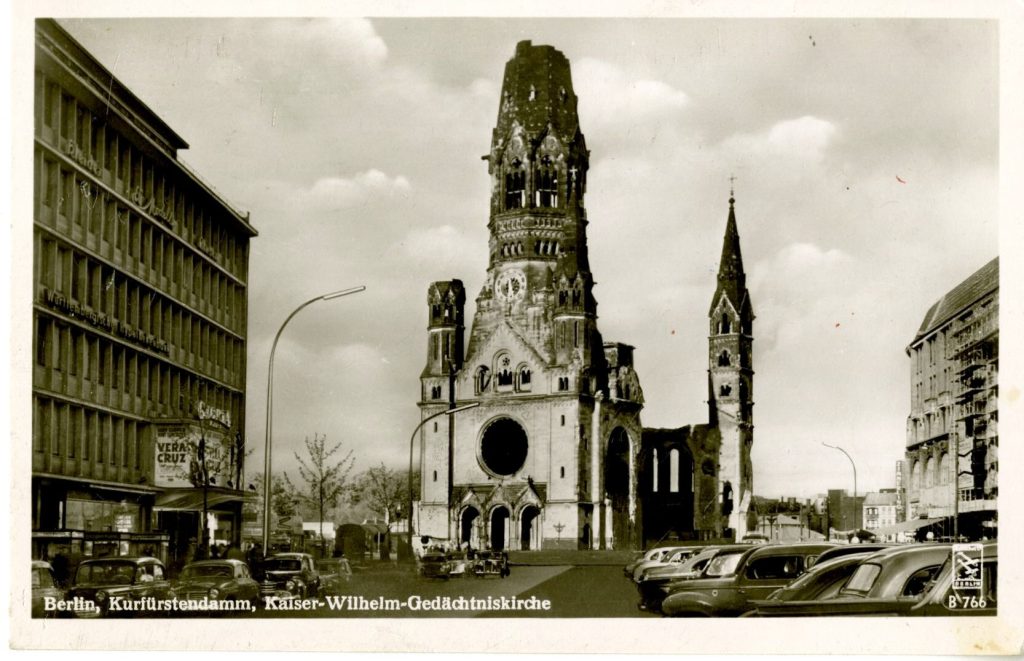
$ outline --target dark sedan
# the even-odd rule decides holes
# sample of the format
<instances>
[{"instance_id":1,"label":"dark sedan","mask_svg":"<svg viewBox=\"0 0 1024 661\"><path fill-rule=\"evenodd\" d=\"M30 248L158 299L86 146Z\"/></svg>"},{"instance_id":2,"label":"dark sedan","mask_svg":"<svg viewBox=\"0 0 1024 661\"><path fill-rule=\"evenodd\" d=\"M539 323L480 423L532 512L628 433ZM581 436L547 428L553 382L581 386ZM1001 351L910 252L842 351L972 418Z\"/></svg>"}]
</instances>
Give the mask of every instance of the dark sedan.
<instances>
[{"instance_id":1,"label":"dark sedan","mask_svg":"<svg viewBox=\"0 0 1024 661\"><path fill-rule=\"evenodd\" d=\"M666 616L699 617L721 617L738 616L752 609L751 601L764 598L795 579L814 563L818 555L833 545L823 543L803 543L776 545L756 545L743 552L717 556L710 561L700 578L676 584L670 594L662 603L661 610Z\"/></svg>"},{"instance_id":2,"label":"dark sedan","mask_svg":"<svg viewBox=\"0 0 1024 661\"><path fill-rule=\"evenodd\" d=\"M248 566L243 561L232 559L193 562L185 566L177 580L172 584L170 596L178 599L199 602L206 600L222 600L247 601L255 605L259 598L259 584L251 577Z\"/></svg>"},{"instance_id":3,"label":"dark sedan","mask_svg":"<svg viewBox=\"0 0 1024 661\"><path fill-rule=\"evenodd\" d=\"M71 613L76 617L98 617L114 615L132 615L151 616L158 614L147 609L147 598L164 599L168 596L170 585L163 565L158 559L150 557L111 557L84 561L77 568L73 584L64 597L78 605Z\"/></svg>"},{"instance_id":4,"label":"dark sedan","mask_svg":"<svg viewBox=\"0 0 1024 661\"><path fill-rule=\"evenodd\" d=\"M822 615L837 616L890 615L907 614L930 588L931 583L951 553L951 544L918 544L907 546L889 548L869 555L861 560L850 577L832 598L757 603L758 616L775 617L814 616Z\"/></svg>"}]
</instances>

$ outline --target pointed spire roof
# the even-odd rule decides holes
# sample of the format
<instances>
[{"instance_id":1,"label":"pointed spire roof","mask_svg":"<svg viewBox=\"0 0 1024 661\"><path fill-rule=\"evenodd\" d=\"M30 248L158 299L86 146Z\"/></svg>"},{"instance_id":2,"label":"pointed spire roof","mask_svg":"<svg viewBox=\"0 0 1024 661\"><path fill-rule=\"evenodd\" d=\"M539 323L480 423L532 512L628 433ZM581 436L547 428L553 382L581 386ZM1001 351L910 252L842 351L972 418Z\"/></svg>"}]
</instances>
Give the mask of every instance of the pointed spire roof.
<instances>
[{"instance_id":1,"label":"pointed spire roof","mask_svg":"<svg viewBox=\"0 0 1024 661\"><path fill-rule=\"evenodd\" d=\"M729 212L720 261L716 291L712 301L711 309L712 313L723 293L727 296L738 312L747 296L747 292L738 230L735 213L735 199L731 195L729 199Z\"/></svg>"}]
</instances>

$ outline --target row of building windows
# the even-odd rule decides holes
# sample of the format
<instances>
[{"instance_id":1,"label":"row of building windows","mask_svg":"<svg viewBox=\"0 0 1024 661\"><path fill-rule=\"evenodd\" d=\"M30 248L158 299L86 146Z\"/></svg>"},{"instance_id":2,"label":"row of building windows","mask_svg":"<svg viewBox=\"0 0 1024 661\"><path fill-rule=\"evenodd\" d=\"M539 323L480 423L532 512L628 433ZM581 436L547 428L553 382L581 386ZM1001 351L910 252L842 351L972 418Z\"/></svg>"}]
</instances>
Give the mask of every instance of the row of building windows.
<instances>
[{"instance_id":1,"label":"row of building windows","mask_svg":"<svg viewBox=\"0 0 1024 661\"><path fill-rule=\"evenodd\" d=\"M36 365L44 370L42 377L34 380L36 385L61 394L116 408L124 408L122 395L137 399L137 410L143 415L160 414L171 417L191 417L190 402L203 401L216 408L231 411L237 417L240 409L240 395L170 362L138 351L73 324L37 314L35 346Z\"/></svg>"},{"instance_id":2,"label":"row of building windows","mask_svg":"<svg viewBox=\"0 0 1024 661\"><path fill-rule=\"evenodd\" d=\"M224 212L216 213L195 203L199 189L182 175L169 175L163 171L162 158L149 156L112 128L98 115L64 90L61 86L37 72L36 77L37 121L36 134L58 151L62 152L112 189L142 207L157 211L153 215L169 222L180 237L197 245L237 278L244 279L247 271L247 240L236 237L225 229ZM65 187L60 195L70 200Z\"/></svg>"},{"instance_id":3,"label":"row of building windows","mask_svg":"<svg viewBox=\"0 0 1024 661\"><path fill-rule=\"evenodd\" d=\"M37 397L35 401L33 427L33 451L38 454L49 454L56 457L81 460L83 464L106 465L138 470L143 469L143 456L144 438L148 424L104 412Z\"/></svg>"},{"instance_id":4,"label":"row of building windows","mask_svg":"<svg viewBox=\"0 0 1024 661\"><path fill-rule=\"evenodd\" d=\"M590 342L589 333L586 332L586 324L577 320L570 321L563 321L557 322L556 334L557 346L558 349L575 348L582 346L585 350L589 349Z\"/></svg>"},{"instance_id":5,"label":"row of building windows","mask_svg":"<svg viewBox=\"0 0 1024 661\"><path fill-rule=\"evenodd\" d=\"M109 196L104 200L98 189L55 161L42 157L39 162L42 188L36 215L42 224L95 252L116 266L136 275L158 289L182 299L230 328L243 332L245 324L245 287L169 232Z\"/></svg>"},{"instance_id":6,"label":"row of building windows","mask_svg":"<svg viewBox=\"0 0 1024 661\"><path fill-rule=\"evenodd\" d=\"M916 492L923 488L949 484L952 479L950 467L950 454L944 451L938 460L933 456L926 460L918 460L913 463L911 471L911 491Z\"/></svg>"},{"instance_id":7,"label":"row of building windows","mask_svg":"<svg viewBox=\"0 0 1024 661\"><path fill-rule=\"evenodd\" d=\"M63 299L72 313L106 328L130 328L153 337L157 343L165 343L168 354L172 359L242 388L245 345L243 341L168 297L156 292L86 254L57 241L41 237L37 251L41 300L47 305L63 307L59 302Z\"/></svg>"}]
</instances>

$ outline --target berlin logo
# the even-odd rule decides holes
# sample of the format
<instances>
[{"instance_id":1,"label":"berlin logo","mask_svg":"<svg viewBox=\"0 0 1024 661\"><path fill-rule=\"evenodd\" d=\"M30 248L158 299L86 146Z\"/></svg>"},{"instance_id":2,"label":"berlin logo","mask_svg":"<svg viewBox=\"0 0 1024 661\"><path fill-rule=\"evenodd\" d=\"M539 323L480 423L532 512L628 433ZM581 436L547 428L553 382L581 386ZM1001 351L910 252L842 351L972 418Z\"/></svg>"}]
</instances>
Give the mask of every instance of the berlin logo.
<instances>
[{"instance_id":1,"label":"berlin logo","mask_svg":"<svg viewBox=\"0 0 1024 661\"><path fill-rule=\"evenodd\" d=\"M954 591L981 591L982 587L981 569L983 561L982 545L977 543L970 544L954 544L952 548L953 578L952 587Z\"/></svg>"}]
</instances>

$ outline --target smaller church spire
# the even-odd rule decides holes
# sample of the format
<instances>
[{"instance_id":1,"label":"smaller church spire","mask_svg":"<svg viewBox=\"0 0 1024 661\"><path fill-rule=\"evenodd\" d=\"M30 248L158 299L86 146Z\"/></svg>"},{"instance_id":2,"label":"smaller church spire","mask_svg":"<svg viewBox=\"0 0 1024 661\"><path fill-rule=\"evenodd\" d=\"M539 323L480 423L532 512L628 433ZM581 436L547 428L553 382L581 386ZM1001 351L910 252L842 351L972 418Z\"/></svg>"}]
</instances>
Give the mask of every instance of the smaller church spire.
<instances>
[{"instance_id":1,"label":"smaller church spire","mask_svg":"<svg viewBox=\"0 0 1024 661\"><path fill-rule=\"evenodd\" d=\"M742 256L736 218L734 193L731 186L730 193L728 219L724 237L717 280L718 280L716 291L712 301L712 310L716 307L722 295L726 295L737 310L742 306L747 295ZM730 182L734 181L735 177L730 177Z\"/></svg>"}]
</instances>

